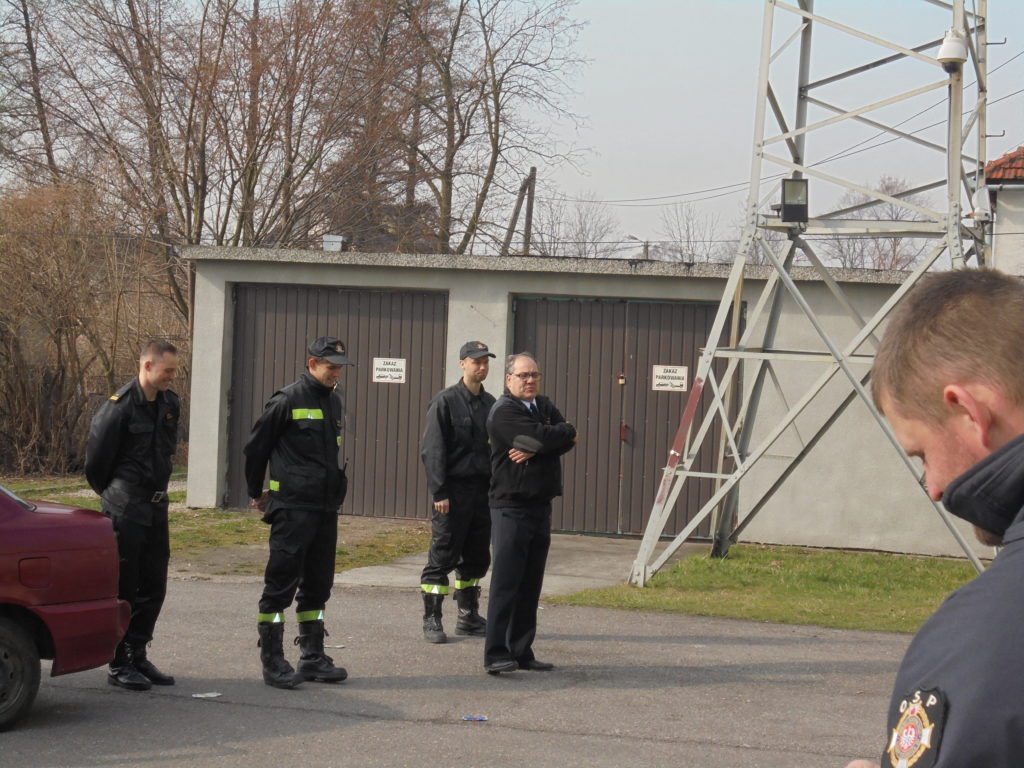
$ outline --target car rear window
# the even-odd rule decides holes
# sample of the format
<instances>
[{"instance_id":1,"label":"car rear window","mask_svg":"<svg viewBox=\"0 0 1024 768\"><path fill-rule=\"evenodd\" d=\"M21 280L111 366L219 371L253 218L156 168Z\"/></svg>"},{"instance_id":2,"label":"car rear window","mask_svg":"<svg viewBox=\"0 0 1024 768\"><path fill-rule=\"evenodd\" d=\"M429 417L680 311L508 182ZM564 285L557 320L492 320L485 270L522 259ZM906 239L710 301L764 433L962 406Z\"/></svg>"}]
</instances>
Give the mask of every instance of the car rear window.
<instances>
[{"instance_id":1,"label":"car rear window","mask_svg":"<svg viewBox=\"0 0 1024 768\"><path fill-rule=\"evenodd\" d=\"M36 508L34 504L23 499L5 487L0 484L0 493L12 500L26 510L31 511Z\"/></svg>"}]
</instances>

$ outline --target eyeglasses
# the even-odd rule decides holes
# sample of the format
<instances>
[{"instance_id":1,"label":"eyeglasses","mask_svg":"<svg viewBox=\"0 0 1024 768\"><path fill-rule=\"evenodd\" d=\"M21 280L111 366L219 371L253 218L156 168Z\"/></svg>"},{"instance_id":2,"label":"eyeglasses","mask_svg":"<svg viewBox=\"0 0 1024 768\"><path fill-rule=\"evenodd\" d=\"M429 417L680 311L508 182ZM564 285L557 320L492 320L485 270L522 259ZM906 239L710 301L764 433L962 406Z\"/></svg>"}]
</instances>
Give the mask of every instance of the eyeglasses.
<instances>
[{"instance_id":1,"label":"eyeglasses","mask_svg":"<svg viewBox=\"0 0 1024 768\"><path fill-rule=\"evenodd\" d=\"M522 373L515 373L509 374L518 378L522 381L535 380L540 380L543 375L539 372L526 372Z\"/></svg>"}]
</instances>

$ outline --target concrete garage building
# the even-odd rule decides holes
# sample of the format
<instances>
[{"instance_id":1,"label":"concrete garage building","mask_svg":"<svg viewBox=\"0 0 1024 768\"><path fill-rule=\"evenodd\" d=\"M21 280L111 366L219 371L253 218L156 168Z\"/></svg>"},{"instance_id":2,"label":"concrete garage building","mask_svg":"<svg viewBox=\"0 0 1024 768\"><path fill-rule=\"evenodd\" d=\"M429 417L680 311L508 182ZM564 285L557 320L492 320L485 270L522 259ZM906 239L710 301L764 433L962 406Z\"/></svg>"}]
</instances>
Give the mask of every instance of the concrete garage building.
<instances>
[{"instance_id":1,"label":"concrete garage building","mask_svg":"<svg viewBox=\"0 0 1024 768\"><path fill-rule=\"evenodd\" d=\"M544 374L543 388L581 432L581 444L565 460L565 497L555 505L553 526L561 531L613 535L642 534L700 353L721 297L729 266L616 260L474 257L233 248L193 247L183 253L196 267L188 496L190 507L247 505L241 451L251 426L270 394L302 372L307 341L323 334L343 338L358 366L347 370L341 384L347 409L344 452L351 484L345 514L426 519L430 508L417 449L426 405L435 392L459 378L457 351L465 340L482 339L498 356L486 386L495 395L502 387L502 357L511 351L535 352ZM960 549L862 404L849 408L743 535L749 541L957 555ZM772 483L786 457L794 455L845 393L838 381L774 446L741 485L740 505ZM903 274L847 270L836 275L859 313L869 317L901 283ZM776 424L788 398L819 373L814 363L782 363L778 371L779 392L762 400L758 430L764 435ZM843 343L858 330L808 269L793 275L834 338ZM796 306L787 301L779 329L780 347L823 352L823 345ZM712 479L691 485L664 534L677 533L712 492ZM748 267L743 298L755 300L770 270ZM701 456L702 466L713 472L715 456ZM706 524L694 534L700 538L711 535Z\"/></svg>"}]
</instances>

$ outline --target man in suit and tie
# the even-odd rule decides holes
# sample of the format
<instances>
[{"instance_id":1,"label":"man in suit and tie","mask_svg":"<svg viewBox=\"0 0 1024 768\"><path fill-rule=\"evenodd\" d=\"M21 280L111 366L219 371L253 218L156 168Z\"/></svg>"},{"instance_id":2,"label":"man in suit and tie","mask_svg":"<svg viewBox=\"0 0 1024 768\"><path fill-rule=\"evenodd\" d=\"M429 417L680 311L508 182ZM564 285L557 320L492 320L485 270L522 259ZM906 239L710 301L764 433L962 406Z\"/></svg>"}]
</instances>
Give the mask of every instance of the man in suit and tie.
<instances>
[{"instance_id":1,"label":"man in suit and tie","mask_svg":"<svg viewBox=\"0 0 1024 768\"><path fill-rule=\"evenodd\" d=\"M578 438L575 427L567 422L549 398L539 394L541 373L534 357L529 352L509 355L506 364L505 391L492 408L487 421L487 429L491 445L491 478L489 501L491 514L493 562L489 595L484 657L485 671L493 675L516 670L550 671L554 664L538 660L533 652L538 605L550 542L551 500L562 494L561 456L573 448Z\"/></svg>"}]
</instances>

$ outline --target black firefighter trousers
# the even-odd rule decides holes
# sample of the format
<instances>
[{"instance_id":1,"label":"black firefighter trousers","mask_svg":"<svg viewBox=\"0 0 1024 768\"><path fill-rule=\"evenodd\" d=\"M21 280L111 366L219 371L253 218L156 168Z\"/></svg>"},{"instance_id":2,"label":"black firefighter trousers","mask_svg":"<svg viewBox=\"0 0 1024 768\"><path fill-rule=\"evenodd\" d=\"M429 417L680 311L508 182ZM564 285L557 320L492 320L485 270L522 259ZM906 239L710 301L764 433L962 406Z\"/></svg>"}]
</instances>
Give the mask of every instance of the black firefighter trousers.
<instances>
[{"instance_id":1,"label":"black firefighter trousers","mask_svg":"<svg viewBox=\"0 0 1024 768\"><path fill-rule=\"evenodd\" d=\"M265 585L259 604L259 614L284 613L298 592L296 608L297 613L323 610L330 595L333 584L337 543L338 518L335 512L294 509L277 509L272 513L269 546L270 551L264 579Z\"/></svg>"},{"instance_id":2,"label":"black firefighter trousers","mask_svg":"<svg viewBox=\"0 0 1024 768\"><path fill-rule=\"evenodd\" d=\"M484 480L476 483L451 484L448 515L434 511L432 517L432 535L427 564L421 574L421 585L436 585L447 588L449 584L448 576L454 569L458 581L470 581L480 579L486 574L491 562L490 548L491 520L488 504L488 481Z\"/></svg>"}]
</instances>

